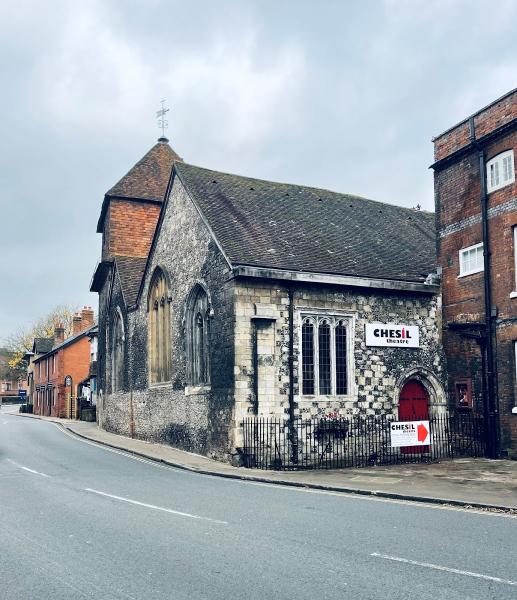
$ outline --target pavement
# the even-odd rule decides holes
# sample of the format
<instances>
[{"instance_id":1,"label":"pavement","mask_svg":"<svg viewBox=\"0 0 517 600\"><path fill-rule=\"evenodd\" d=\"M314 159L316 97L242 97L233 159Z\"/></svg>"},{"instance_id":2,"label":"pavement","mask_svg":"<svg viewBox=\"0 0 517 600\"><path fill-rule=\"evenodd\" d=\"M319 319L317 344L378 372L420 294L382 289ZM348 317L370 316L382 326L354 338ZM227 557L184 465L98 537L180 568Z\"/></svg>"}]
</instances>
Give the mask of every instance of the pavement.
<instances>
[{"instance_id":1,"label":"pavement","mask_svg":"<svg viewBox=\"0 0 517 600\"><path fill-rule=\"evenodd\" d=\"M371 495L388 498L513 512L517 512L517 461L474 458L458 459L429 464L413 464L354 469L299 471L269 471L237 467L168 446L130 438L105 431L93 423L36 416L31 417L54 421L74 434L94 442L119 449L182 469L209 475L267 483L363 495Z\"/></svg>"}]
</instances>

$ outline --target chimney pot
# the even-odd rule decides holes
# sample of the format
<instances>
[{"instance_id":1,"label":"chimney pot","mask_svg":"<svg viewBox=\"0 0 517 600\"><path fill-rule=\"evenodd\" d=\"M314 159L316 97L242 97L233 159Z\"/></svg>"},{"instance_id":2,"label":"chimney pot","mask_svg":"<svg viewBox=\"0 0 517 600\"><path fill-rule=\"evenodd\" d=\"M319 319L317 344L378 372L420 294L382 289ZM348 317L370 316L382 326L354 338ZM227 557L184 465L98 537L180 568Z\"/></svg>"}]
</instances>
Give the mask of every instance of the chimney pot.
<instances>
[{"instance_id":1,"label":"chimney pot","mask_svg":"<svg viewBox=\"0 0 517 600\"><path fill-rule=\"evenodd\" d=\"M54 330L54 345L58 345L64 341L64 330L65 332L64 326L60 323L59 323L55 325Z\"/></svg>"}]
</instances>

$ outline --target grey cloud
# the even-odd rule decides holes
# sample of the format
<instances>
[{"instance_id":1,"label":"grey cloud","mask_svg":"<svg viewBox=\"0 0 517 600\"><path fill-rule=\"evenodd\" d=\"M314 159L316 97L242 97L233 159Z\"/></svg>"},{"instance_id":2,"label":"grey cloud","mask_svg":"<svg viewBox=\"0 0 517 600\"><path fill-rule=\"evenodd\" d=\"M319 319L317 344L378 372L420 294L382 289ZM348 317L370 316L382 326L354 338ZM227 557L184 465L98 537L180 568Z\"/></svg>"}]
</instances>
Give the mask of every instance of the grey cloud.
<instances>
[{"instance_id":1,"label":"grey cloud","mask_svg":"<svg viewBox=\"0 0 517 600\"><path fill-rule=\"evenodd\" d=\"M0 340L18 325L32 321L58 303L93 304L97 301L87 290L100 249L100 237L94 233L103 193L145 153L159 134L153 117L162 96L171 104L169 137L174 148L187 162L236 173L351 192L407 206L433 207L431 137L515 86L517 56L514 29L517 5L509 0L494 3L462 0L394 0L365 2L286 0L198 2L123 0L108 2L3 2L0 6L0 23L2 144L1 235Z\"/></svg>"}]
</instances>

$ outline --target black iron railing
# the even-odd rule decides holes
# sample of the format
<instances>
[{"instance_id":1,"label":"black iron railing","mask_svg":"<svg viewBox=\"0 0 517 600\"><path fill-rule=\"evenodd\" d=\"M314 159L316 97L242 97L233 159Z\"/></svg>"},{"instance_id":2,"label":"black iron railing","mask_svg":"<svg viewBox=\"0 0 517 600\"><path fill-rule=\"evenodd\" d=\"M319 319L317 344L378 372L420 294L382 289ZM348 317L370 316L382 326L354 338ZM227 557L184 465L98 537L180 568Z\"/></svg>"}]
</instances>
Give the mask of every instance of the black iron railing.
<instances>
[{"instance_id":1,"label":"black iron railing","mask_svg":"<svg viewBox=\"0 0 517 600\"><path fill-rule=\"evenodd\" d=\"M428 462L459 456L484 456L485 448L484 419L478 415L470 413L444 413L423 418L415 416L402 419L392 415L358 416L334 419L296 419L292 422L281 418L249 417L242 422L244 443L241 450L245 467L284 470L342 468L405 463ZM396 421L415 421L419 420L429 421L429 445L398 448L391 445L390 424Z\"/></svg>"}]
</instances>

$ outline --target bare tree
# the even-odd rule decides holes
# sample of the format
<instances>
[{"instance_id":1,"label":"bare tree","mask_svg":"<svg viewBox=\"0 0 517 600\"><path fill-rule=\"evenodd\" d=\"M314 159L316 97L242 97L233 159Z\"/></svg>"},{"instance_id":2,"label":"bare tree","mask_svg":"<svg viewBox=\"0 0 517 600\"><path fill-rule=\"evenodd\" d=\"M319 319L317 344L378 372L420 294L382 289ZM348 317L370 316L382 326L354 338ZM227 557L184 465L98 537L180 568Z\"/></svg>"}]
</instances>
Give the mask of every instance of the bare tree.
<instances>
[{"instance_id":1,"label":"bare tree","mask_svg":"<svg viewBox=\"0 0 517 600\"><path fill-rule=\"evenodd\" d=\"M65 330L65 338L71 335L72 331L72 322L73 316L77 309L66 305L57 305L49 314L35 322L32 326L25 328L20 328L12 333L7 337L5 345L10 357L8 363L12 377L16 379L25 376L27 365L25 358L26 353L32 350L34 337L49 338L54 336L54 328L59 325L63 326Z\"/></svg>"}]
</instances>

